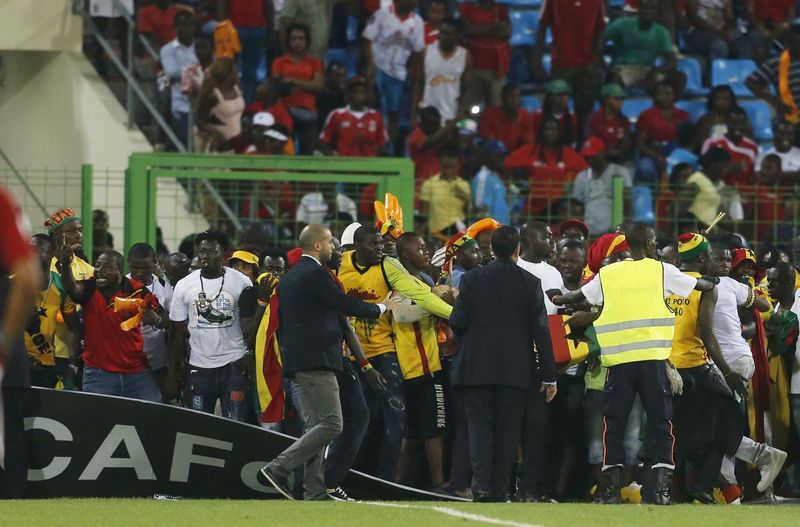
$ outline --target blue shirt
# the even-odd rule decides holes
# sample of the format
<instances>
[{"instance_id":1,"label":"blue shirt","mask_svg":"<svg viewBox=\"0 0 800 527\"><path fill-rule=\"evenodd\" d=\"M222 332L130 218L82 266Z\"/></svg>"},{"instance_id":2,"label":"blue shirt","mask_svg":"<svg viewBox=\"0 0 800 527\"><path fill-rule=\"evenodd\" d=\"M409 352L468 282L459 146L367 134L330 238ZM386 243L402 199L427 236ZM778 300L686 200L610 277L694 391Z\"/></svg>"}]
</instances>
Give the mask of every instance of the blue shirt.
<instances>
[{"instance_id":1,"label":"blue shirt","mask_svg":"<svg viewBox=\"0 0 800 527\"><path fill-rule=\"evenodd\" d=\"M478 209L487 209L487 215L493 218L502 224L510 224L510 214L506 186L502 179L499 175L484 166L478 172L471 181L471 190L473 201L473 205Z\"/></svg>"},{"instance_id":2,"label":"blue shirt","mask_svg":"<svg viewBox=\"0 0 800 527\"><path fill-rule=\"evenodd\" d=\"M181 92L180 82L183 68L189 65L199 62L195 54L194 42L188 47L183 45L176 39L164 45L160 51L160 59L165 73L169 79L171 87L171 109L173 113L188 113L190 109L190 103L188 97Z\"/></svg>"}]
</instances>

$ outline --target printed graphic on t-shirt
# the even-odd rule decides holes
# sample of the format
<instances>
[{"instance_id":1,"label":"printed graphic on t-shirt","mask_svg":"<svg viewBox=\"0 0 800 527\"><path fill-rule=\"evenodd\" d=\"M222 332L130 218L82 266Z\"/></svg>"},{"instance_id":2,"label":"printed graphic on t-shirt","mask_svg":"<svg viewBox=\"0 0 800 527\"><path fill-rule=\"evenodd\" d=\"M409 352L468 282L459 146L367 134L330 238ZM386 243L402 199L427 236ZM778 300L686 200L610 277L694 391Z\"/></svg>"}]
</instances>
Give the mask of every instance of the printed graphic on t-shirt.
<instances>
[{"instance_id":1,"label":"printed graphic on t-shirt","mask_svg":"<svg viewBox=\"0 0 800 527\"><path fill-rule=\"evenodd\" d=\"M233 325L235 304L233 295L226 291L221 291L219 295L213 299L209 299L202 293L193 302L197 315L197 325L201 328L226 328Z\"/></svg>"}]
</instances>

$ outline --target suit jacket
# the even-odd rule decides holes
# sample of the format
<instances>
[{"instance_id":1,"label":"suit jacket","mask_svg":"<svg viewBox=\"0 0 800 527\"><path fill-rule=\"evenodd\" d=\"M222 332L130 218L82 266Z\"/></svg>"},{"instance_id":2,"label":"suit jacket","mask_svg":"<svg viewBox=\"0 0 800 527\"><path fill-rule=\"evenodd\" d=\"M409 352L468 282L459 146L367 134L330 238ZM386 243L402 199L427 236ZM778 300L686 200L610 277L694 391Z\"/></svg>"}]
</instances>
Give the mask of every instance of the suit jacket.
<instances>
[{"instance_id":1,"label":"suit jacket","mask_svg":"<svg viewBox=\"0 0 800 527\"><path fill-rule=\"evenodd\" d=\"M340 323L340 314L365 318L378 318L381 313L379 307L348 296L334 281L328 271L311 258L303 256L299 263L290 269L281 280L278 290L279 314L278 338L280 342L284 376L289 376L295 372L326 369L337 371L342 369L343 339Z\"/></svg>"},{"instance_id":2,"label":"suit jacket","mask_svg":"<svg viewBox=\"0 0 800 527\"><path fill-rule=\"evenodd\" d=\"M512 259L497 259L488 265L464 274L461 278L458 298L450 319L450 325L460 339L461 348L455 357L453 367L453 385L458 386L475 386L498 385L526 389L534 388L539 382L556 382L556 370L549 332L544 298L539 279L516 265Z\"/></svg>"}]
</instances>

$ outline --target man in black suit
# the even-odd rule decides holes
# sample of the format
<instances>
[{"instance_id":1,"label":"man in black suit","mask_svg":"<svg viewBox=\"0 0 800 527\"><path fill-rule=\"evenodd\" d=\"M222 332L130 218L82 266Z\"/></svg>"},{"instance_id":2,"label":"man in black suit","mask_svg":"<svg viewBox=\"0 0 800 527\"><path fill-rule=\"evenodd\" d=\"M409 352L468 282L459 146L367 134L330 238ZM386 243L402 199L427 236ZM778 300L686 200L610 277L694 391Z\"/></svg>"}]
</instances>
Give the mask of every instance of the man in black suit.
<instances>
[{"instance_id":1,"label":"man in black suit","mask_svg":"<svg viewBox=\"0 0 800 527\"><path fill-rule=\"evenodd\" d=\"M470 456L473 471L472 490L474 501L508 501L507 491L516 452L516 441L520 432L526 398L536 378L542 378L540 389L548 403L556 394L556 370L550 340L543 294L538 278L517 266L520 238L516 227L504 226L493 232L491 243L496 259L486 266L462 275L459 295L449 323L459 337L462 347L454 359L452 384L464 394L469 433ZM536 377L537 355L540 376Z\"/></svg>"},{"instance_id":2,"label":"man in black suit","mask_svg":"<svg viewBox=\"0 0 800 527\"><path fill-rule=\"evenodd\" d=\"M334 249L331 233L325 226L312 224L305 227L300 235L299 240L303 253L299 263L291 268L282 279L278 289L279 321L278 337L280 342L284 376L291 377L297 386L300 403L306 426L305 432L299 440L260 470L259 478L272 485L286 498L292 499L286 479L293 469L304 464L304 498L308 500L329 500L323 476L323 464L324 448L342 432L343 420L336 374L342 367L342 349L343 337L339 314L376 319L388 308L383 304L370 304L348 296L335 283L323 265L329 262Z\"/></svg>"}]
</instances>

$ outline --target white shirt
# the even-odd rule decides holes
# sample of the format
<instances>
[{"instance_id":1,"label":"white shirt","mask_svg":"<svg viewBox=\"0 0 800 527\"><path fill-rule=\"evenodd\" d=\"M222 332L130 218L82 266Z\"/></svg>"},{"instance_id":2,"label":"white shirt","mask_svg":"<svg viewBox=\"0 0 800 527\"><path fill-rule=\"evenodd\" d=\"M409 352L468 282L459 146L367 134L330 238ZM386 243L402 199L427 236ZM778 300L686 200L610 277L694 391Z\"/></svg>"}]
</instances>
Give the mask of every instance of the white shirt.
<instances>
[{"instance_id":1,"label":"white shirt","mask_svg":"<svg viewBox=\"0 0 800 527\"><path fill-rule=\"evenodd\" d=\"M224 276L213 279L202 278L201 287L201 270L196 270L176 283L171 303L170 320L178 322L188 320L189 340L191 351L189 361L191 366L206 368L214 368L224 366L243 357L246 351L246 346L241 329L241 318L239 312L239 298L244 290L252 287L252 282L247 276L231 268L223 268ZM199 295L205 290L206 301L210 302L210 308L200 312L198 301Z\"/></svg>"},{"instance_id":2,"label":"white shirt","mask_svg":"<svg viewBox=\"0 0 800 527\"><path fill-rule=\"evenodd\" d=\"M188 47L181 44L177 38L161 47L159 54L164 71L170 81L171 87L171 109L173 113L188 113L190 109L190 103L187 95L182 92L180 80L182 79L183 68L191 64L199 62L195 54L195 47L194 42Z\"/></svg>"},{"instance_id":3,"label":"white shirt","mask_svg":"<svg viewBox=\"0 0 800 527\"><path fill-rule=\"evenodd\" d=\"M800 339L798 339L792 367L790 383L790 393L794 395L800 395ZM800 317L800 289L795 294L795 299L791 311Z\"/></svg>"},{"instance_id":4,"label":"white shirt","mask_svg":"<svg viewBox=\"0 0 800 527\"><path fill-rule=\"evenodd\" d=\"M633 179L629 170L622 166L615 164L610 164L599 177L594 177L594 171L590 168L581 172L576 176L573 187L572 197L583 203L585 208L584 219L589 228L590 236L600 235L610 230L612 226L613 184L613 178L618 175L623 178L623 184L626 189L632 187Z\"/></svg>"},{"instance_id":5,"label":"white shirt","mask_svg":"<svg viewBox=\"0 0 800 527\"><path fill-rule=\"evenodd\" d=\"M713 331L718 341L725 360L729 364L744 357L752 357L751 349L741 334L741 322L738 312L738 307L746 303L750 294L749 286L729 277L721 277L717 287L718 295L714 316Z\"/></svg>"},{"instance_id":6,"label":"white shirt","mask_svg":"<svg viewBox=\"0 0 800 527\"><path fill-rule=\"evenodd\" d=\"M143 338L143 350L148 360L148 364L152 370L157 370L166 366L167 358L166 330L157 328L154 326L142 324L140 327ZM171 294L164 285L162 285L157 276L153 275L151 284L146 286L153 294L157 299L162 308L169 314ZM127 278L131 279L131 274L127 274Z\"/></svg>"},{"instance_id":7,"label":"white shirt","mask_svg":"<svg viewBox=\"0 0 800 527\"><path fill-rule=\"evenodd\" d=\"M421 17L414 12L402 20L396 15L394 5L392 4L375 12L369 20L362 36L372 42L372 56L376 67L385 73L398 80L405 81L407 77L407 63L412 53L420 53L424 48L424 23Z\"/></svg>"},{"instance_id":8,"label":"white shirt","mask_svg":"<svg viewBox=\"0 0 800 527\"><path fill-rule=\"evenodd\" d=\"M437 41L425 47L424 68L424 77L425 81L423 97L418 107L434 106L439 110L442 121L453 120L457 117L459 99L462 91L461 80L466 66L467 50L461 46L457 46L450 57L444 57Z\"/></svg>"},{"instance_id":9,"label":"white shirt","mask_svg":"<svg viewBox=\"0 0 800 527\"><path fill-rule=\"evenodd\" d=\"M557 314L558 308L550 300L546 293L548 290L557 289L562 292L564 288L563 279L559 271L553 266L544 261L537 263L530 262L520 258L517 259L517 265L535 276L540 280L547 312L548 315Z\"/></svg>"},{"instance_id":10,"label":"white shirt","mask_svg":"<svg viewBox=\"0 0 800 527\"><path fill-rule=\"evenodd\" d=\"M697 279L683 273L676 267L667 263L661 262L664 269L664 276L663 293L665 298L673 295L683 297L687 297L694 289L697 283ZM604 300L601 282L601 275L598 273L590 282L581 287L581 291L588 302L594 306L602 305Z\"/></svg>"},{"instance_id":11,"label":"white shirt","mask_svg":"<svg viewBox=\"0 0 800 527\"><path fill-rule=\"evenodd\" d=\"M765 157L769 155L774 154L781 158L782 171L787 172L795 172L800 171L800 148L792 146L788 152L778 152L774 147L760 154L757 160L756 166L757 170L761 170L762 163Z\"/></svg>"},{"instance_id":12,"label":"white shirt","mask_svg":"<svg viewBox=\"0 0 800 527\"><path fill-rule=\"evenodd\" d=\"M302 196L300 203L296 212L296 221L308 224L328 224L325 220L329 212L329 207L321 192L312 192ZM353 221L357 221L357 206L353 200L343 194L337 194L336 199L339 212L347 214Z\"/></svg>"}]
</instances>

